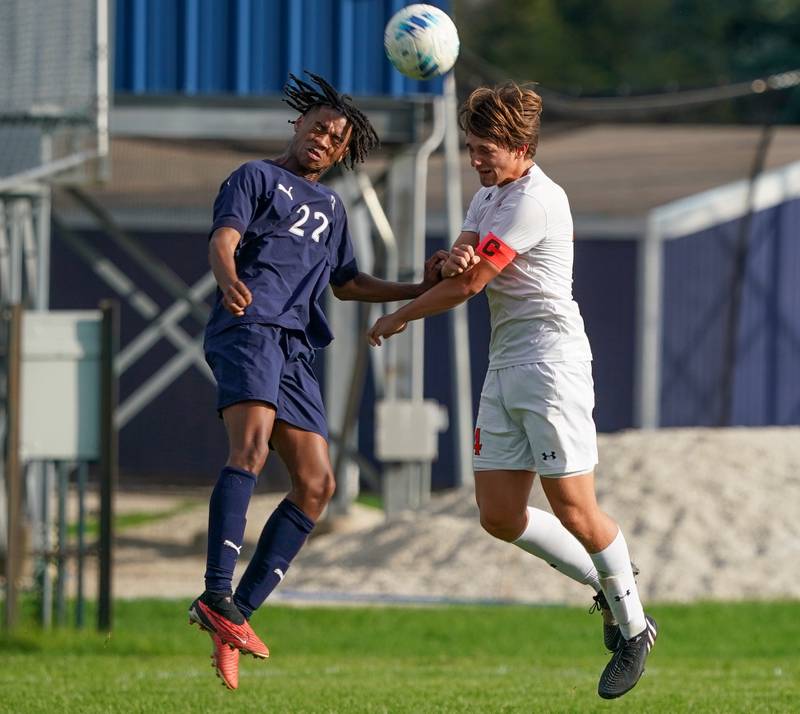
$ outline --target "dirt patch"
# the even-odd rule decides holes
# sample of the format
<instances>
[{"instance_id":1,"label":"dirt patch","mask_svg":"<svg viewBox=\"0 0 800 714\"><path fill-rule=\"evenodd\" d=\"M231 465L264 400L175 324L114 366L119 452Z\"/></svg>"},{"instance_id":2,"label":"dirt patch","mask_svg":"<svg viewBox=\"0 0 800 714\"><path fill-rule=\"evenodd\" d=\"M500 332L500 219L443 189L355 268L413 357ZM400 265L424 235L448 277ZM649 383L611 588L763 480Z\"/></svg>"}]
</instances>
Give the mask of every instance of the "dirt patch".
<instances>
[{"instance_id":1,"label":"dirt patch","mask_svg":"<svg viewBox=\"0 0 800 714\"><path fill-rule=\"evenodd\" d=\"M600 505L622 525L634 559L641 568L640 586L644 600L685 602L703 599L767 599L800 597L796 566L800 559L800 428L740 429L672 429L649 432L633 431L601 436L597 486ZM471 487L435 495L424 509L386 521L380 512L356 505L350 518L337 520L326 534L312 538L292 566L274 600L496 600L538 603L587 603L587 589L559 575L541 561L515 547L496 541L481 530ZM130 528L119 534L116 553L115 594L121 597L190 597L202 591L207 510L205 493L193 491L196 505L167 519ZM239 574L251 554L263 524L281 496L255 495L251 504ZM187 501L187 494L122 494L117 510L169 510L172 504ZM546 507L538 484L531 500L535 506ZM91 567L86 584L92 586L96 577Z\"/></svg>"}]
</instances>

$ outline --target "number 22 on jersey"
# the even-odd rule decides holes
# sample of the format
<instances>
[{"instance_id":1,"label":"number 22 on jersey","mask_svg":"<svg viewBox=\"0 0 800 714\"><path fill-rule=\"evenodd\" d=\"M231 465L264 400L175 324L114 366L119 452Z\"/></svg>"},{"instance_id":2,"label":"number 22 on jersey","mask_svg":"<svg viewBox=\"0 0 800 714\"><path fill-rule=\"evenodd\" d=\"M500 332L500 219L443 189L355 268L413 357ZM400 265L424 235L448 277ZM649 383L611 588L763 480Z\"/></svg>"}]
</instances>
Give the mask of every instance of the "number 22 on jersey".
<instances>
[{"instance_id":1,"label":"number 22 on jersey","mask_svg":"<svg viewBox=\"0 0 800 714\"><path fill-rule=\"evenodd\" d=\"M311 212L307 204L300 204L297 209L300 217L289 229L290 233L301 237L305 236L305 229L303 228L309 219ZM329 221L326 215L320 211L313 212L313 220L319 222L317 226L311 233L311 239L318 243L322 234L329 225Z\"/></svg>"}]
</instances>

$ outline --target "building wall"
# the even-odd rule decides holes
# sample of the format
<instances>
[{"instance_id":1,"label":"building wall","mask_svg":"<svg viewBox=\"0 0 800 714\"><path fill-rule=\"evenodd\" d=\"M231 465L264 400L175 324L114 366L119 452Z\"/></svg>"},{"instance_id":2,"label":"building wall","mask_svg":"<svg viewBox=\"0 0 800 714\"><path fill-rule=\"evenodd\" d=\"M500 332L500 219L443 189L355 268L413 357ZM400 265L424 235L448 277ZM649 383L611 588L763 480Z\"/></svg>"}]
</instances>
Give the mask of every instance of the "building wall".
<instances>
[{"instance_id":1,"label":"building wall","mask_svg":"<svg viewBox=\"0 0 800 714\"><path fill-rule=\"evenodd\" d=\"M117 93L147 94L260 96L280 94L289 72L301 75L304 68L319 73L331 81L340 91L357 95L400 97L413 94L441 93L441 80L420 82L406 78L391 67L383 52L384 25L397 10L409 3L399 0L117 0L115 14L114 86ZM448 12L450 0L427 0Z\"/></svg>"}]
</instances>

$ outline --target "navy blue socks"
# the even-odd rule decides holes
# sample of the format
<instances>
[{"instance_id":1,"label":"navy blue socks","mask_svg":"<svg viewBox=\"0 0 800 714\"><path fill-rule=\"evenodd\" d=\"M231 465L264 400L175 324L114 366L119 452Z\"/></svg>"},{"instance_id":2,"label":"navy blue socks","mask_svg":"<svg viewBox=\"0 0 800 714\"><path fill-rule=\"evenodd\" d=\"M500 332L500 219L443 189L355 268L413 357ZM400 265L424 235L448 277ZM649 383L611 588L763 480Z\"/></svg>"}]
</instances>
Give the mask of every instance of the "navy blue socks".
<instances>
[{"instance_id":1,"label":"navy blue socks","mask_svg":"<svg viewBox=\"0 0 800 714\"><path fill-rule=\"evenodd\" d=\"M234 602L245 617L249 618L253 611L257 609L282 580L291 562L303 545L314 526L314 522L297 506L285 498L274 511L263 528L256 550L237 588L234 598Z\"/></svg>"},{"instance_id":2,"label":"navy blue socks","mask_svg":"<svg viewBox=\"0 0 800 714\"><path fill-rule=\"evenodd\" d=\"M209 510L207 565L205 576L206 590L231 593L234 568L242 546L247 510L256 481L256 475L248 471L232 467L224 467L221 472L210 499Z\"/></svg>"}]
</instances>

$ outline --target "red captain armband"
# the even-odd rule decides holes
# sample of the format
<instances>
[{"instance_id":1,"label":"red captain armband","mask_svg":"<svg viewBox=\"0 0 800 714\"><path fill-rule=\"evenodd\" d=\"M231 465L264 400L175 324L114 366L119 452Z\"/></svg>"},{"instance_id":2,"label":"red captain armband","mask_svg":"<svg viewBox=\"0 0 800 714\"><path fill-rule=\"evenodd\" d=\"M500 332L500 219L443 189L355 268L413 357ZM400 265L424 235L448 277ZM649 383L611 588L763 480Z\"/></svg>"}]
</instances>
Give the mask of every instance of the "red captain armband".
<instances>
[{"instance_id":1,"label":"red captain armband","mask_svg":"<svg viewBox=\"0 0 800 714\"><path fill-rule=\"evenodd\" d=\"M503 270L516 257L517 252L507 245L498 237L490 231L479 244L476 249L476 253L481 256L481 259L486 260L493 264L499 270Z\"/></svg>"}]
</instances>

